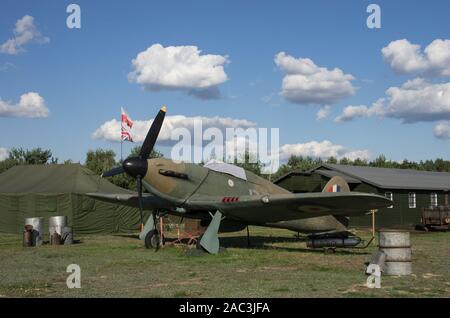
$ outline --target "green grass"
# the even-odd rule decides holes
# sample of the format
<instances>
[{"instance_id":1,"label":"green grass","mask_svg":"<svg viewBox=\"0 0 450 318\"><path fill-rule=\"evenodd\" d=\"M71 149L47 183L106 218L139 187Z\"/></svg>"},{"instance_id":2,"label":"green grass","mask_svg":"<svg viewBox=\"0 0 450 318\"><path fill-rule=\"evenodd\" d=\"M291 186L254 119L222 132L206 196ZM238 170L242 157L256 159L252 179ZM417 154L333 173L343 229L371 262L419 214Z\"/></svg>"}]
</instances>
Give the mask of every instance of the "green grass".
<instances>
[{"instance_id":1,"label":"green grass","mask_svg":"<svg viewBox=\"0 0 450 318\"><path fill-rule=\"evenodd\" d=\"M0 234L0 297L297 297L450 297L450 278L448 274L450 262L450 232L412 233L414 275L406 277L394 277L382 276L382 289L369 289L364 285L367 277L364 273L365 265L377 248L375 244L367 249L355 249L339 250L334 254L326 254L319 250L308 250L303 241L295 239L292 232L274 229L250 227L252 248L247 248L245 232L221 235L221 244L226 248L218 255L207 255L182 246L167 246L156 252L144 248L143 243L131 235L95 235L76 237L81 243L70 246L53 246L47 245L37 248L23 248L21 236ZM66 284L66 267L73 263L81 266L81 289L67 289ZM356 232L366 239L371 234L363 229Z\"/></svg>"}]
</instances>

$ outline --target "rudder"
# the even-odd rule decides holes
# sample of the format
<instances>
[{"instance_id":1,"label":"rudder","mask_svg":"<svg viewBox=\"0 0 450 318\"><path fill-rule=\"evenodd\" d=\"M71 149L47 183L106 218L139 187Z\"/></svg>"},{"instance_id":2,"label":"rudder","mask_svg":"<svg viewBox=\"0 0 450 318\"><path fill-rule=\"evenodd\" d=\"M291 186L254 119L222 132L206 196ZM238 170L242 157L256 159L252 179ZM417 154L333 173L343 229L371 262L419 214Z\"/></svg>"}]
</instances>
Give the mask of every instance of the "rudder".
<instances>
[{"instance_id":1,"label":"rudder","mask_svg":"<svg viewBox=\"0 0 450 318\"><path fill-rule=\"evenodd\" d=\"M322 192L350 192L350 189L347 182L342 177L338 176L333 176L328 182L323 189Z\"/></svg>"}]
</instances>

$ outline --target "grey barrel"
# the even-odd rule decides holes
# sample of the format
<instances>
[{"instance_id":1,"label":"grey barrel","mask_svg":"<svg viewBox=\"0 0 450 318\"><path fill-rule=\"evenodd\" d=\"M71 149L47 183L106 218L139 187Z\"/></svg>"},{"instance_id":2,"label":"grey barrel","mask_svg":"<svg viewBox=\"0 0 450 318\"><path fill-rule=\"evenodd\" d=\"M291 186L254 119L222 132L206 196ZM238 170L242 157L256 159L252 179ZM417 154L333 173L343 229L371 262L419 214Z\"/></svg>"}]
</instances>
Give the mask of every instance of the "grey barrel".
<instances>
[{"instance_id":1,"label":"grey barrel","mask_svg":"<svg viewBox=\"0 0 450 318\"><path fill-rule=\"evenodd\" d=\"M62 234L61 237L64 245L69 245L73 244L73 235L72 228L70 227L65 226L62 230Z\"/></svg>"},{"instance_id":2,"label":"grey barrel","mask_svg":"<svg viewBox=\"0 0 450 318\"><path fill-rule=\"evenodd\" d=\"M25 226L30 229L28 230L29 234L24 233L24 240L26 239L25 238L29 240L29 242L26 246L41 246L43 242L43 218L41 217L33 217L31 218L26 218L25 221ZM24 241L24 246L25 246L25 242ZM32 226L32 228L30 227L28 226ZM30 235L28 236L26 237L26 235Z\"/></svg>"},{"instance_id":3,"label":"grey barrel","mask_svg":"<svg viewBox=\"0 0 450 318\"><path fill-rule=\"evenodd\" d=\"M386 254L384 274L397 276L408 275L412 274L412 256L410 236L410 232L405 230L381 229L379 232L379 250Z\"/></svg>"},{"instance_id":4,"label":"grey barrel","mask_svg":"<svg viewBox=\"0 0 450 318\"><path fill-rule=\"evenodd\" d=\"M50 241L52 245L58 245L62 244L62 233L63 229L67 224L67 216L54 216L49 218L49 231Z\"/></svg>"},{"instance_id":5,"label":"grey barrel","mask_svg":"<svg viewBox=\"0 0 450 318\"><path fill-rule=\"evenodd\" d=\"M68 245L73 244L73 237L72 228L67 226L68 220L67 216L55 216L49 218L49 224L50 240L52 245L62 245L60 244Z\"/></svg>"}]
</instances>

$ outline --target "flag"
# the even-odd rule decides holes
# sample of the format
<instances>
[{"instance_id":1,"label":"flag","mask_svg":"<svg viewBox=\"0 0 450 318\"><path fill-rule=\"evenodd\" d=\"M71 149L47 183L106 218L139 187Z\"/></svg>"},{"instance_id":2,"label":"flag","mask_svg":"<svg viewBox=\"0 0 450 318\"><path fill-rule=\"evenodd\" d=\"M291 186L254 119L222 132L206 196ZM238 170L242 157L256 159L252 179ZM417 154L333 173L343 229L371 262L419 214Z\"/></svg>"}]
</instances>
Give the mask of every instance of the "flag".
<instances>
[{"instance_id":1,"label":"flag","mask_svg":"<svg viewBox=\"0 0 450 318\"><path fill-rule=\"evenodd\" d=\"M124 141L128 141L133 142L133 140L129 131L128 131L123 127L122 126L121 133L121 140Z\"/></svg>"},{"instance_id":2,"label":"flag","mask_svg":"<svg viewBox=\"0 0 450 318\"><path fill-rule=\"evenodd\" d=\"M133 140L130 131L126 128L128 127L131 129L133 125L133 121L131 119L122 107L121 109L121 141L128 141L133 142Z\"/></svg>"},{"instance_id":3,"label":"flag","mask_svg":"<svg viewBox=\"0 0 450 318\"><path fill-rule=\"evenodd\" d=\"M122 107L121 109L121 120L122 126L123 128L124 124L130 128L132 128L133 124L133 122L129 116L128 115Z\"/></svg>"}]
</instances>

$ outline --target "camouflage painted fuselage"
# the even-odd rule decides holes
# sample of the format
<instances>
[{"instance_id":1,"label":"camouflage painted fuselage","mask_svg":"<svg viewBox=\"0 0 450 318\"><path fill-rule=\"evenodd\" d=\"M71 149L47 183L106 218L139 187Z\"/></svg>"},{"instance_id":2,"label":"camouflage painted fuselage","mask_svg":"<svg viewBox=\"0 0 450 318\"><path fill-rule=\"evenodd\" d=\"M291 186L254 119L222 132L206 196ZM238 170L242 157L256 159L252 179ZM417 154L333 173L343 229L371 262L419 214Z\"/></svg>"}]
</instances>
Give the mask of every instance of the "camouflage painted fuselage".
<instances>
[{"instance_id":1,"label":"camouflage painted fuselage","mask_svg":"<svg viewBox=\"0 0 450 318\"><path fill-rule=\"evenodd\" d=\"M237 177L229 174L215 171L196 164L177 162L166 159L160 158L148 160L148 169L143 181L144 187L151 193L173 203L173 208L168 210L169 213L186 217L208 221L210 211L207 207L199 208L187 207L187 200L221 196L223 200L238 200L241 195L286 194L290 192L246 170L246 180ZM250 213L246 210L230 212L223 221L220 228L222 232L229 231L238 231L249 225L257 225L288 229L293 231L305 233L320 233L332 231L346 231L345 218L337 218L331 215L294 220L274 222L269 223L255 217L256 213Z\"/></svg>"}]
</instances>

